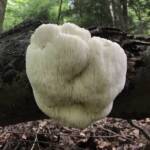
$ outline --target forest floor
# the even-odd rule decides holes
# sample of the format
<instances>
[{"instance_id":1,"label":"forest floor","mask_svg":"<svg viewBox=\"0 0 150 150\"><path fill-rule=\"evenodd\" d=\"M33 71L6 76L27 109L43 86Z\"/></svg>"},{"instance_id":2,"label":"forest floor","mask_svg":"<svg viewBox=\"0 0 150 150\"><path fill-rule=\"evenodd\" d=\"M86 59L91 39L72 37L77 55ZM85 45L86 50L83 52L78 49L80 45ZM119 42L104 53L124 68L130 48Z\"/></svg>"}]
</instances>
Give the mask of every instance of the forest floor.
<instances>
[{"instance_id":1,"label":"forest floor","mask_svg":"<svg viewBox=\"0 0 150 150\"><path fill-rule=\"evenodd\" d=\"M0 127L0 150L150 150L150 141L144 135L141 131L142 128L150 137L150 117L143 120L138 121L134 120L133 124L137 123L136 124L140 129L140 130L132 126L128 121L120 119L108 118L104 119L96 122L87 128L81 130L81 129L65 127L59 124L52 120L45 120L33 121L25 123L21 123L16 125L12 125L4 127Z\"/></svg>"}]
</instances>

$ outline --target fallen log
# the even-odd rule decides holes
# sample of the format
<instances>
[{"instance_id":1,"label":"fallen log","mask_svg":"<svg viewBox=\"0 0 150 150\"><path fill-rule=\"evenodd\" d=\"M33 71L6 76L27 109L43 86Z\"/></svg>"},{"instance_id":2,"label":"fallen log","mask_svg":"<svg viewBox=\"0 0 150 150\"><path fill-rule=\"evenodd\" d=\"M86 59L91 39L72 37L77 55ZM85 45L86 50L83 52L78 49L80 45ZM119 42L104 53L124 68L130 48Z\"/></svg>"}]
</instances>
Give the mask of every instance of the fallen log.
<instances>
[{"instance_id":1,"label":"fallen log","mask_svg":"<svg viewBox=\"0 0 150 150\"><path fill-rule=\"evenodd\" d=\"M35 102L31 87L26 75L25 64L25 56L27 45L28 47L30 37L33 32L40 24L45 23L42 21L28 21L18 26L11 30L0 35L0 125L2 126L27 121L40 119L47 118L38 108ZM144 38L138 39L118 29L112 28L97 27L89 29L93 37L94 35L99 36L110 39L119 43L124 49L128 57L128 68L126 84L124 89L116 99L110 116L115 117L130 119L139 119L143 118L150 117L150 50L148 47L150 44L149 38Z\"/></svg>"}]
</instances>

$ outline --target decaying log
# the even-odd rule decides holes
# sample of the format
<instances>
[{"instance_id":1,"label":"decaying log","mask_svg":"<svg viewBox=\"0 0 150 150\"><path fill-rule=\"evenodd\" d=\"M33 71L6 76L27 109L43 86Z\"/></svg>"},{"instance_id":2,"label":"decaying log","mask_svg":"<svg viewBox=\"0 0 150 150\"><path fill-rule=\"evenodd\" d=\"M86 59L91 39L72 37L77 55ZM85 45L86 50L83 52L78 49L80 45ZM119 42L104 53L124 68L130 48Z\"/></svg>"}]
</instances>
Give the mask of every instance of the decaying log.
<instances>
[{"instance_id":1,"label":"decaying log","mask_svg":"<svg viewBox=\"0 0 150 150\"><path fill-rule=\"evenodd\" d=\"M0 125L2 126L15 123L32 120L41 119L46 117L38 108L35 103L31 87L28 80L26 75L25 64L25 56L27 45L28 47L30 37L36 27L43 23L42 21L28 21L18 26L11 30L0 35ZM150 40L147 38L138 39L118 29L113 28L95 27L89 29L93 37L94 35L99 36L110 39L119 43L124 49L128 57L128 69L126 85L122 93L116 98L113 109L110 116L114 117L127 118L127 119L131 118L138 119L148 117L150 116L150 48L148 51L148 47L150 44Z\"/></svg>"}]
</instances>

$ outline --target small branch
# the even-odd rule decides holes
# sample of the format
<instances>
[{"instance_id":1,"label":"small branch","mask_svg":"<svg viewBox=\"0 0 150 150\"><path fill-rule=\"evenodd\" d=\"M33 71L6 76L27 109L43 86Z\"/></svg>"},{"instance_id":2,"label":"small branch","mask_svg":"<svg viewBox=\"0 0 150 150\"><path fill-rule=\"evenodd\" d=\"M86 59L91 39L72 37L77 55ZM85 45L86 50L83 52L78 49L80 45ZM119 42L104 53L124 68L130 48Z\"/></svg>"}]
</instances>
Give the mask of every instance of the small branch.
<instances>
[{"instance_id":1,"label":"small branch","mask_svg":"<svg viewBox=\"0 0 150 150\"><path fill-rule=\"evenodd\" d=\"M147 133L147 131L141 127L136 124L133 120L127 120L129 124L137 129L143 134L146 139L150 141L150 133Z\"/></svg>"},{"instance_id":2,"label":"small branch","mask_svg":"<svg viewBox=\"0 0 150 150\"><path fill-rule=\"evenodd\" d=\"M109 129L107 129L101 126L98 127L101 128L101 129L110 133L114 135L112 136L116 136L117 138L117 136L127 140L131 142L133 141L129 138L115 132Z\"/></svg>"},{"instance_id":3,"label":"small branch","mask_svg":"<svg viewBox=\"0 0 150 150\"><path fill-rule=\"evenodd\" d=\"M34 149L36 145L36 143L39 149L40 150L40 148L38 140L38 136L37 136L40 130L40 129L39 127L36 133L34 142L31 148L31 150L35 150Z\"/></svg>"},{"instance_id":4,"label":"small branch","mask_svg":"<svg viewBox=\"0 0 150 150\"><path fill-rule=\"evenodd\" d=\"M126 46L127 45L139 45L150 46L150 42L143 41L137 40L127 40L123 42L122 47Z\"/></svg>"},{"instance_id":5,"label":"small branch","mask_svg":"<svg viewBox=\"0 0 150 150\"><path fill-rule=\"evenodd\" d=\"M46 22L35 20L29 20L19 25L11 30L0 35L0 126L3 126L27 121L43 119L48 117L42 113L36 105L32 90L26 74L25 65L25 58L27 46L29 45L32 32L41 24ZM148 60L150 60L150 56L142 52L146 51L147 46L143 46L146 44L148 46L149 38L148 36L145 40L143 39L133 44L128 45L124 48L128 55L128 68L132 68L128 70L127 77L126 85L124 89L116 98L114 102L113 108L109 116L113 117L129 119L140 119L145 118L150 116L150 91L149 93L150 85L150 64ZM92 27L90 31L94 37L95 33L96 35L104 38L106 37L121 44L131 40L131 39L137 41L134 36L129 35L118 29L105 28L105 30L108 29L108 33L103 31L95 28L97 27ZM140 58L142 63L144 63L144 66L137 67L138 61L132 61L130 64L131 58L135 58L135 53L139 52L135 59ZM110 30L114 31L119 33L108 34ZM59 13L61 15L61 7ZM142 46L140 46L142 41Z\"/></svg>"}]
</instances>

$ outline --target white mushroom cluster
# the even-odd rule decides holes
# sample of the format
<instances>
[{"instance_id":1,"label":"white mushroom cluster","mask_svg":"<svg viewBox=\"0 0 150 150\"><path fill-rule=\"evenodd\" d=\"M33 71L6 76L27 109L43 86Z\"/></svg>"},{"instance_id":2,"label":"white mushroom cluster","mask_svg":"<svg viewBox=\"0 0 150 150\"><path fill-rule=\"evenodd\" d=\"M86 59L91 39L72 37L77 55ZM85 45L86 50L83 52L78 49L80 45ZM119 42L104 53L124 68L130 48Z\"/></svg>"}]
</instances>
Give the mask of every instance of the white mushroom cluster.
<instances>
[{"instance_id":1,"label":"white mushroom cluster","mask_svg":"<svg viewBox=\"0 0 150 150\"><path fill-rule=\"evenodd\" d=\"M64 123L65 125L79 127L85 127L94 121L102 118L108 115L112 108L114 100L124 87L126 78L127 64L127 57L122 48L116 43L106 39L98 37L92 37L89 31L74 24L70 23L66 23L62 25L50 24L44 24L38 27L32 35L30 44L27 49L26 58L26 69L27 75L31 84L36 102L40 109L48 116Z\"/></svg>"}]
</instances>

